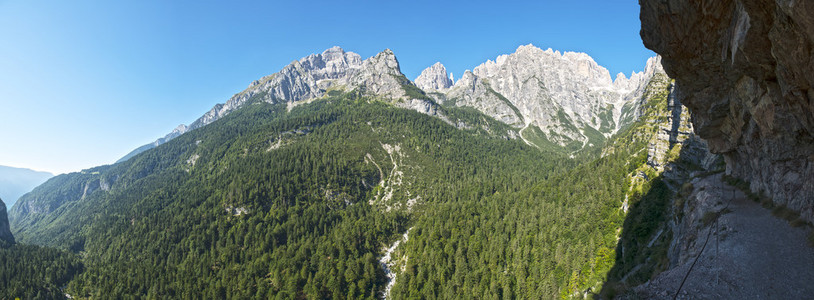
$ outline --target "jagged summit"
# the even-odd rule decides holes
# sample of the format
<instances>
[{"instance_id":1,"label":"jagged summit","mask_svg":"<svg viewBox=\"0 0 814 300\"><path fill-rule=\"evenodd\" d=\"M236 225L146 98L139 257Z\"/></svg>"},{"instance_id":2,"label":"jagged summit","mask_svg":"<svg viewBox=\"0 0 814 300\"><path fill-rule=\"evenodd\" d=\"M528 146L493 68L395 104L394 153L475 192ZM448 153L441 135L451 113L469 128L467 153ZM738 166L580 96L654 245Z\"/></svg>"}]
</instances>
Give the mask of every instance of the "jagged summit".
<instances>
[{"instance_id":1,"label":"jagged summit","mask_svg":"<svg viewBox=\"0 0 814 300\"><path fill-rule=\"evenodd\" d=\"M645 86L654 73L663 72L658 58L650 59L644 71L632 74L630 79L623 75L612 81L607 69L597 64L588 54L576 52L562 52L549 49L543 50L530 44L518 47L514 53L501 55L464 73L460 80L453 85L445 95L445 99L456 105L473 107L497 119L519 128L524 128L532 126L539 128L548 140L561 145L577 142L587 145L591 143L588 131L598 131L607 137L621 128L624 104L636 105L635 100L641 97Z\"/></svg>"},{"instance_id":2,"label":"jagged summit","mask_svg":"<svg viewBox=\"0 0 814 300\"><path fill-rule=\"evenodd\" d=\"M173 133L182 134L188 130L188 127L184 124L179 124L171 133L171 134Z\"/></svg>"},{"instance_id":3,"label":"jagged summit","mask_svg":"<svg viewBox=\"0 0 814 300\"><path fill-rule=\"evenodd\" d=\"M370 95L391 100L394 105L433 115L437 114L437 104L414 92L425 93L439 103L472 107L518 129L532 127L540 129L543 138L560 145L579 143L585 146L597 141L589 141L589 131L599 131L605 138L614 133L631 117L647 83L654 74L664 72L659 56L649 59L644 70L628 77L621 73L613 81L609 72L586 53L554 50L550 48L543 50L533 45L520 45L514 53L499 56L467 71L455 82L442 64L438 62L427 68L412 83L402 74L398 60L392 50L386 49L374 56L363 60L360 55L335 46L292 62L278 72L254 81L243 91L236 94L223 104L218 104L186 128L179 127L163 138L136 150L125 158L159 145L183 133L209 124L251 101L262 101L270 103L287 103L291 107L308 100L322 97L330 90L358 90Z\"/></svg>"},{"instance_id":4,"label":"jagged summit","mask_svg":"<svg viewBox=\"0 0 814 300\"><path fill-rule=\"evenodd\" d=\"M363 61L358 53L348 52L337 46L324 50L321 54L313 54L295 61L283 68L280 72L267 76L255 81L245 90L237 94L222 105L217 105L207 113L189 126L189 131L210 123L240 107L248 101L254 99L271 103L296 102L321 97L330 89L351 89L363 87L365 91L394 98L405 97L400 84L393 77L403 76L400 70L398 62L392 50L387 49L372 57ZM385 78L381 75L390 75Z\"/></svg>"},{"instance_id":5,"label":"jagged summit","mask_svg":"<svg viewBox=\"0 0 814 300\"><path fill-rule=\"evenodd\" d=\"M414 81L416 86L426 91L437 90L444 90L450 88L453 84L453 78L451 74L448 75L446 68L439 62L436 63L422 71L422 72Z\"/></svg>"},{"instance_id":6,"label":"jagged summit","mask_svg":"<svg viewBox=\"0 0 814 300\"><path fill-rule=\"evenodd\" d=\"M324 96L328 90L336 89L348 91L358 89L370 95L374 95L393 100L395 105L417 110L424 113L435 114L436 109L431 101L409 97L405 89L405 85L413 85L401 72L398 60L392 50L386 49L371 58L363 60L359 54L347 51L335 45L319 54L312 54L292 62L278 72L254 81L244 90L236 94L223 104L217 104L209 111L188 126L178 128L166 136L152 143L138 148L120 160L125 160L135 155L164 143L184 133L207 125L252 101L262 101L270 103L288 103L295 106L300 102Z\"/></svg>"},{"instance_id":7,"label":"jagged summit","mask_svg":"<svg viewBox=\"0 0 814 300\"><path fill-rule=\"evenodd\" d=\"M649 79L655 74L660 73L665 73L661 63L661 56L654 56L647 60L644 70L639 72L632 72L630 77L626 77L624 73L619 73L613 83L613 87L621 91L625 91L629 92L644 86Z\"/></svg>"}]
</instances>

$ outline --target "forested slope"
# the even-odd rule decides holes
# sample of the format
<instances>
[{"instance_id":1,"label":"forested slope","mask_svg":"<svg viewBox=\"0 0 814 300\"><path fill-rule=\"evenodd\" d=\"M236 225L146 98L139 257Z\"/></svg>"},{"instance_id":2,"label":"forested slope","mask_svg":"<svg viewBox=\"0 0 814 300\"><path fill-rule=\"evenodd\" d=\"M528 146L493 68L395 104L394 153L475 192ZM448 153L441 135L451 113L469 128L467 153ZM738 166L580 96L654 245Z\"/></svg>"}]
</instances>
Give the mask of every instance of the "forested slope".
<instances>
[{"instance_id":1,"label":"forested slope","mask_svg":"<svg viewBox=\"0 0 814 300\"><path fill-rule=\"evenodd\" d=\"M493 298L543 298L576 296L589 287L598 287L615 261L616 240L626 212L621 208L627 195L634 204L651 186L640 183L631 191L632 174L647 162L647 142L655 135L659 124L638 121L609 143L601 152L585 152L572 159L567 149L542 150L506 135L508 126L469 108L442 107L446 120L395 106L361 94L335 92L320 100L290 108L258 101L244 106L225 117L121 163L58 176L21 199L12 210L12 228L19 241L60 248L80 254L85 269L67 285L66 292L76 297L222 298L379 298L388 280L379 261L384 249L410 229L409 240L396 249L396 283L390 294L393 298ZM669 81L662 77L643 98L643 115L657 113L668 92Z\"/></svg>"},{"instance_id":2,"label":"forested slope","mask_svg":"<svg viewBox=\"0 0 814 300\"><path fill-rule=\"evenodd\" d=\"M663 219L664 206L650 205L654 201L664 202L670 194L656 171L648 165L648 149L662 126L669 122L668 97L671 85L669 78L660 74L652 79L641 101L641 118L608 142L601 155L580 157L578 166L554 166L547 178L526 189L455 199L436 205L433 210L419 218L410 232L410 239L402 248L404 276L398 277L392 294L412 297L515 298L528 299L584 297L598 291L617 259L616 248L621 228L627 216L627 206L637 206L638 219L630 229L644 239L649 237L658 223ZM643 201L647 197L660 199Z\"/></svg>"},{"instance_id":3,"label":"forested slope","mask_svg":"<svg viewBox=\"0 0 814 300\"><path fill-rule=\"evenodd\" d=\"M383 276L377 260L381 247L436 204L464 197L514 192L543 179L544 172L564 163L557 155L543 153L519 141L490 135L482 128L500 127L498 123L462 131L436 118L364 98L342 95L293 108L289 113L284 105L252 104L209 126L193 131L123 163L56 178L23 199L12 221L19 240L82 252L87 270L69 285L68 292L81 296L120 296L134 295L182 297L199 296L222 297L373 297L383 287ZM48 184L71 187L83 192L65 197ZM468 118L467 112L450 109L450 115L489 123L488 117Z\"/></svg>"}]
</instances>

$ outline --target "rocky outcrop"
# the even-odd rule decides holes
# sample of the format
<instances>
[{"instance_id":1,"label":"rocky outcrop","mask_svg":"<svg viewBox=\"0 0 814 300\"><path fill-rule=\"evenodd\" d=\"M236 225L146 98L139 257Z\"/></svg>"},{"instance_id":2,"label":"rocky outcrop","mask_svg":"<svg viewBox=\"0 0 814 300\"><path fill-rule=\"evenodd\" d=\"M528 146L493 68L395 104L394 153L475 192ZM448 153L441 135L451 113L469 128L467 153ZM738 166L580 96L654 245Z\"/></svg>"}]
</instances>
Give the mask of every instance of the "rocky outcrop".
<instances>
[{"instance_id":1,"label":"rocky outcrop","mask_svg":"<svg viewBox=\"0 0 814 300\"><path fill-rule=\"evenodd\" d=\"M444 90L450 88L453 84L451 77L447 76L447 71L443 65L439 62L437 62L423 71L415 80L415 85L425 91Z\"/></svg>"},{"instance_id":2,"label":"rocky outcrop","mask_svg":"<svg viewBox=\"0 0 814 300\"><path fill-rule=\"evenodd\" d=\"M625 94L624 104L620 112L619 119L617 123L617 129L624 127L639 119L642 114L641 106L647 98L646 91L650 80L658 76L663 76L668 82L670 79L666 75L662 65L660 56L656 56L648 59L644 70L640 72L631 74L629 79L623 73L619 73L614 81L614 87Z\"/></svg>"},{"instance_id":3,"label":"rocky outcrop","mask_svg":"<svg viewBox=\"0 0 814 300\"><path fill-rule=\"evenodd\" d=\"M394 53L389 49L363 61L357 53L345 52L341 47L333 47L320 54L313 54L293 62L277 73L262 78L251 83L247 89L237 94L224 104L215 106L212 110L191 124L188 130L192 130L211 123L248 102L254 100L275 103L297 102L322 97L330 90L336 89L349 91L356 89L368 95L373 95L393 100L411 100L418 97L408 96L406 89L414 85L404 77Z\"/></svg>"},{"instance_id":4,"label":"rocky outcrop","mask_svg":"<svg viewBox=\"0 0 814 300\"><path fill-rule=\"evenodd\" d=\"M648 150L647 164L659 172L664 171L665 166L675 157L670 158L670 156L677 156L679 151L689 146L695 146L700 144L703 149L701 152L708 153L704 144L699 141L696 143L692 141L683 143L689 139L697 139L694 134L690 120L690 116L687 110L679 101L676 96L678 92L677 88L674 84L670 84L670 80L665 74L656 74L647 87L643 100L655 96L651 94L667 92L666 99L666 110L655 119L643 120L646 122L657 125L656 134L652 137L648 143L647 152ZM653 109L642 103L635 113L637 121L646 109ZM685 154L685 158L698 156L700 155L691 155L689 156ZM693 164L701 165L700 160ZM666 176L672 173L666 172ZM681 146L676 148L677 143Z\"/></svg>"},{"instance_id":5,"label":"rocky outcrop","mask_svg":"<svg viewBox=\"0 0 814 300\"><path fill-rule=\"evenodd\" d=\"M601 292L601 299L611 298L615 294L644 283L652 277L669 267L674 255L670 250L677 244L673 239L685 233L689 235L691 231L679 231L688 225L682 221L680 210L684 202L676 199L675 195L683 193L691 179L722 171L722 159L708 150L705 142L693 133L689 114L677 97L681 92L681 87L676 85L665 73L654 75L646 86L641 100L637 102L638 108L628 113L637 118L631 131L627 131L603 152L603 156L611 154L618 145L624 146L632 144L643 145L646 156L643 161L635 158L629 159L628 164L638 165L630 174L629 187L621 208L627 215L619 236L615 266L608 274L607 280ZM633 156L645 154L638 150Z\"/></svg>"},{"instance_id":6,"label":"rocky outcrop","mask_svg":"<svg viewBox=\"0 0 814 300\"><path fill-rule=\"evenodd\" d=\"M724 154L727 164L727 173L751 182L752 191L761 192L771 197L776 204L785 205L800 212L803 218L814 222L814 88L814 60L812 54L814 44L814 3L806 1L756 0L733 1L729 0L672 1L640 0L642 28L641 35L645 46L662 55L664 69L681 87L680 101L691 110L695 132L707 141L711 151Z\"/></svg>"},{"instance_id":7,"label":"rocky outcrop","mask_svg":"<svg viewBox=\"0 0 814 300\"><path fill-rule=\"evenodd\" d=\"M8 246L15 243L14 238L11 232L7 215L6 207L3 201L0 198L0 247Z\"/></svg>"},{"instance_id":8,"label":"rocky outcrop","mask_svg":"<svg viewBox=\"0 0 814 300\"><path fill-rule=\"evenodd\" d=\"M487 82L474 75L471 71L467 70L450 91L446 95L446 100L443 104L450 105L472 107L504 123L517 127L521 127L525 124L522 113L506 98L492 89Z\"/></svg>"}]
</instances>

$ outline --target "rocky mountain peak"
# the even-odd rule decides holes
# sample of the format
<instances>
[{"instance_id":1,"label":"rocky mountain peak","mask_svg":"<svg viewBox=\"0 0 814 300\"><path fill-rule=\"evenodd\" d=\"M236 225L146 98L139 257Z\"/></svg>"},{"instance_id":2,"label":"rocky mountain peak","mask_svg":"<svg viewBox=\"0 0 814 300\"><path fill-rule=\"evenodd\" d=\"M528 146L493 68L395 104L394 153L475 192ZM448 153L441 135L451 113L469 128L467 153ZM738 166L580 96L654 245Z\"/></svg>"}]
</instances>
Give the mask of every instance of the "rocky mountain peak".
<instances>
[{"instance_id":1,"label":"rocky mountain peak","mask_svg":"<svg viewBox=\"0 0 814 300\"><path fill-rule=\"evenodd\" d=\"M630 78L626 77L624 73L619 73L613 83L613 87L621 91L625 91L629 92L646 85L646 81L653 77L654 74L665 73L662 65L660 56L654 56L647 60L644 70L639 72L632 72Z\"/></svg>"},{"instance_id":2,"label":"rocky mountain peak","mask_svg":"<svg viewBox=\"0 0 814 300\"><path fill-rule=\"evenodd\" d=\"M644 72L646 74L648 74L665 73L662 63L662 57L657 55L657 56L652 57L647 60Z\"/></svg>"},{"instance_id":3,"label":"rocky mountain peak","mask_svg":"<svg viewBox=\"0 0 814 300\"><path fill-rule=\"evenodd\" d=\"M340 60L344 58L345 52L341 47L337 46L333 46L333 47L327 49L322 52L322 57L327 61L329 61Z\"/></svg>"},{"instance_id":4,"label":"rocky mountain peak","mask_svg":"<svg viewBox=\"0 0 814 300\"><path fill-rule=\"evenodd\" d=\"M414 81L417 87L427 91L434 90L444 90L450 88L453 84L451 77L447 72L443 64L437 62L423 71Z\"/></svg>"},{"instance_id":5,"label":"rocky mountain peak","mask_svg":"<svg viewBox=\"0 0 814 300\"><path fill-rule=\"evenodd\" d=\"M188 127L184 124L180 124L170 133L173 133L182 134L187 131Z\"/></svg>"},{"instance_id":6,"label":"rocky mountain peak","mask_svg":"<svg viewBox=\"0 0 814 300\"><path fill-rule=\"evenodd\" d=\"M269 103L289 103L290 107L304 101L321 97L330 89L349 90L358 89L368 94L380 96L387 99L400 100L397 105L415 109L423 113L436 114L435 104L425 99L408 99L405 86L414 85L401 74L399 63L393 51L387 49L364 61L359 54L348 52L335 45L319 54L312 54L291 63L278 72L254 81L243 91L236 94L223 104L216 104L213 108L187 127L179 127L169 134L153 143L141 147L128 154L124 159L167 142L185 132L196 129L211 123L249 102L263 101Z\"/></svg>"},{"instance_id":7,"label":"rocky mountain peak","mask_svg":"<svg viewBox=\"0 0 814 300\"><path fill-rule=\"evenodd\" d=\"M474 73L470 70L465 70L464 74L461 76L456 84L461 83L462 85L467 81L473 81L476 79Z\"/></svg>"},{"instance_id":8,"label":"rocky mountain peak","mask_svg":"<svg viewBox=\"0 0 814 300\"><path fill-rule=\"evenodd\" d=\"M290 108L304 101L321 97L329 90L354 90L393 101L395 105L434 115L438 112L436 103L450 101L456 105L473 107L505 123L519 128L535 126L562 145L576 141L588 145L588 138L583 131L590 127L608 136L621 127L622 106L641 95L648 80L654 73L663 72L659 58L650 59L645 70L627 77L623 75L612 81L608 70L596 63L588 54L576 52L562 52L549 49L543 50L533 45L520 45L514 53L499 56L465 72L457 82L453 82L445 67L439 62L422 71L414 84L402 74L398 60L392 50L387 49L363 61L358 54L335 47L302 58L291 63L278 72L252 82L246 90L236 94L225 103L215 105L212 109L186 128L180 127L156 142L138 149L142 151L159 145L185 132L207 125L249 102L288 103ZM426 98L433 97L435 102Z\"/></svg>"},{"instance_id":9,"label":"rocky mountain peak","mask_svg":"<svg viewBox=\"0 0 814 300\"><path fill-rule=\"evenodd\" d=\"M370 58L364 61L364 63L369 71L378 72L395 75L402 75L399 63L393 51L389 49L385 49L385 50Z\"/></svg>"},{"instance_id":10,"label":"rocky mountain peak","mask_svg":"<svg viewBox=\"0 0 814 300\"><path fill-rule=\"evenodd\" d=\"M518 47L515 53L498 56L494 61L490 60L474 68L473 73L483 78L505 75L506 71L510 71L524 75L528 75L532 73L544 73L555 75L554 73L561 73L568 76L562 79L573 79L594 86L609 86L612 82L609 72L604 67L600 66L588 54L576 52L560 52L549 49L545 51L530 44Z\"/></svg>"},{"instance_id":11,"label":"rocky mountain peak","mask_svg":"<svg viewBox=\"0 0 814 300\"><path fill-rule=\"evenodd\" d=\"M536 126L551 140L562 145L578 141L588 146L588 136L583 132L589 127L608 136L623 126L623 106L629 102L631 107L637 106L646 85L655 73L662 72L659 58L651 59L644 71L632 74L631 78L622 75L612 80L609 72L586 53L562 52L550 49L544 50L530 44L521 46L512 54L501 55L478 66L471 72L467 72L447 91L444 99L461 106L473 107L497 119L518 127Z\"/></svg>"}]
</instances>

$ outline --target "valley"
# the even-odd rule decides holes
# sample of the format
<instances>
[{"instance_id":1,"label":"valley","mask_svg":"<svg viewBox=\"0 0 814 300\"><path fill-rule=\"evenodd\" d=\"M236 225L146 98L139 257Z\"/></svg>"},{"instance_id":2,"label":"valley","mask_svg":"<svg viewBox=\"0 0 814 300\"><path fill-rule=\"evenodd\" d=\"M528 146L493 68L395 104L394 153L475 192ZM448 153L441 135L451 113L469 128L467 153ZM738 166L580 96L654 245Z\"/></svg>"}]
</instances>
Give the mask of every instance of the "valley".
<instances>
[{"instance_id":1,"label":"valley","mask_svg":"<svg viewBox=\"0 0 814 300\"><path fill-rule=\"evenodd\" d=\"M363 62L353 53L333 48L293 63L296 69L315 61L314 65L347 65L349 70L333 73L304 69L275 85L282 72L256 82L225 105L219 105L179 135L170 134L154 147L116 164L58 176L23 197L10 213L11 226L19 243L43 245L81 254L85 268L65 288L74 297L116 296L179 297L309 297L318 298L439 295L494 296L511 292L514 297L545 297L599 285L613 258L615 235L625 215L619 209L629 182L623 174L645 162L627 163L627 158L646 146L644 138L620 138L609 151L602 133L571 148L562 140L552 140L535 125L509 125L450 96L440 104L422 90L402 79L387 86L365 78L377 78L382 71L395 79L402 78L394 54L388 50ZM670 82L653 70L647 75L661 83L640 88L627 106L630 111L652 106L637 115L662 114ZM286 99L266 95L288 95L286 82L302 80L308 76L318 78L305 94ZM621 119L607 119L609 125L579 123L572 133L595 132L594 125L612 134ZM644 123L620 127L620 132L648 136L655 132ZM529 53L568 64L567 55L536 50ZM604 117L621 118L622 107ZM572 125L567 114L559 119Z\"/></svg>"},{"instance_id":2,"label":"valley","mask_svg":"<svg viewBox=\"0 0 814 300\"><path fill-rule=\"evenodd\" d=\"M641 40L659 55L646 59L640 71L615 76L586 53L539 48L529 43L484 61L455 80L444 64L436 61L409 80L395 51L388 48L366 57L337 46L293 60L215 105L193 121L127 153L114 163L51 177L0 210L0 299L505 299L693 299L804 298L813 292L814 235L812 221L812 131L811 52L811 4L776 1L640 1Z\"/></svg>"}]
</instances>

